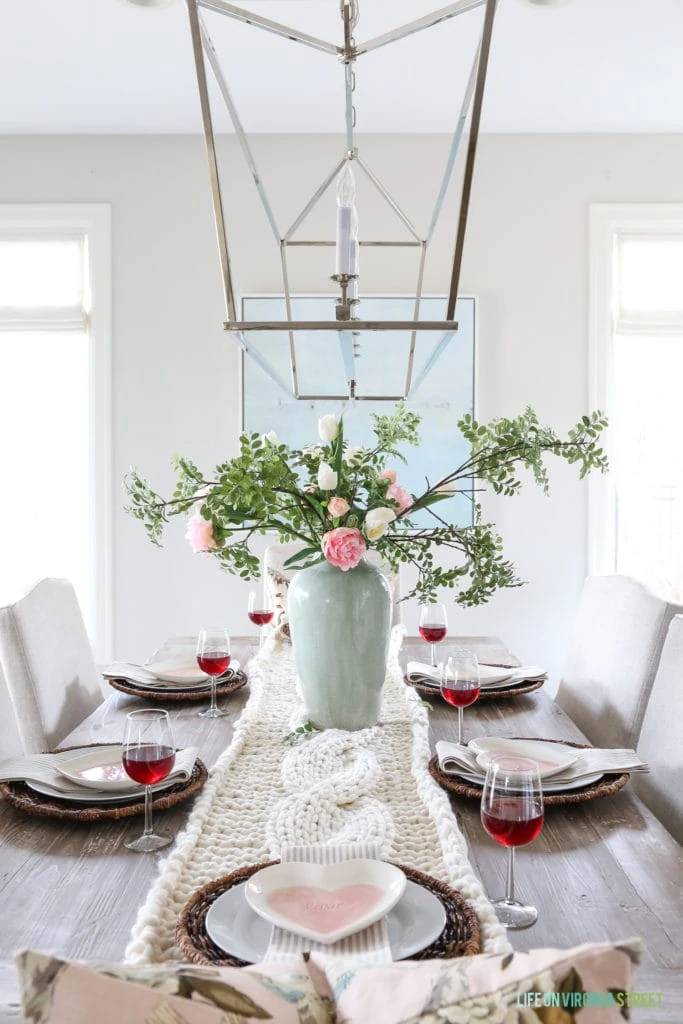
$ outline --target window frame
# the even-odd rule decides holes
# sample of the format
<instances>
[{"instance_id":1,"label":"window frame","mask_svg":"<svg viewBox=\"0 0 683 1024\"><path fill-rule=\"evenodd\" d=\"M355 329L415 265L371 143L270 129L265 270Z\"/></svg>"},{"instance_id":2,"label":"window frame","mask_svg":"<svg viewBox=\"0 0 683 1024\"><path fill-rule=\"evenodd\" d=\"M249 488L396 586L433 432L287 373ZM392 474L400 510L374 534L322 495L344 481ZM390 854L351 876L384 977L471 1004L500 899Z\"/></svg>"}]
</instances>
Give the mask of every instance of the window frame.
<instances>
[{"instance_id":1,"label":"window frame","mask_svg":"<svg viewBox=\"0 0 683 1024\"><path fill-rule=\"evenodd\" d=\"M617 240L620 235L683 235L683 203L597 203L589 205L589 333L588 392L589 408L601 408L608 416L614 407L614 342L617 308ZM616 489L612 474L603 475L593 474L589 475L588 498L588 574L604 575L616 572L617 538ZM656 327L651 323L637 325L640 333L644 327L661 334L682 333L677 329L666 328L663 317ZM613 452L608 430L605 447L609 457Z\"/></svg>"},{"instance_id":2,"label":"window frame","mask_svg":"<svg viewBox=\"0 0 683 1024\"><path fill-rule=\"evenodd\" d=\"M84 260L91 292L83 297L86 310L85 328L89 339L89 382L90 390L89 429L91 441L90 450L90 579L94 605L92 641L97 661L111 661L113 645L112 507L112 352L111 333L112 311L111 234L111 206L105 203L33 203L0 203L0 236L29 240L40 236L62 238L76 235L85 237ZM45 318L5 325L12 330L50 328L49 309ZM56 321L52 329L60 330Z\"/></svg>"}]
</instances>

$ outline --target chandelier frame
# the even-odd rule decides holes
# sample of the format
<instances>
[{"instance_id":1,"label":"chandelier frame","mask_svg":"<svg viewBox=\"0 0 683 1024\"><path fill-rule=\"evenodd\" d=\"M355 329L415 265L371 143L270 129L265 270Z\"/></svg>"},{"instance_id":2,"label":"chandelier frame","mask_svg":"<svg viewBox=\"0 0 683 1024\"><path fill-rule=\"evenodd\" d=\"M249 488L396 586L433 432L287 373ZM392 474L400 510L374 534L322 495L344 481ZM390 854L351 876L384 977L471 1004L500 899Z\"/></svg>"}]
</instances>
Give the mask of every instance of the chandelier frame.
<instances>
[{"instance_id":1,"label":"chandelier frame","mask_svg":"<svg viewBox=\"0 0 683 1024\"><path fill-rule=\"evenodd\" d=\"M455 314L488 63L497 0L456 0L439 10L357 45L352 34L358 15L357 0L340 0L344 39L339 46L244 9L226 0L186 0L200 103L227 319L222 326L289 397L297 401L398 401L413 396L458 329ZM200 14L200 7L334 56L345 68L345 154L326 177L287 231L281 233L214 47ZM366 54L484 5L485 9L481 35L465 90L441 185L427 230L421 235L387 189L359 155L355 139L356 115L353 99L356 60ZM355 275L332 275L342 291L336 306L336 319L328 321L299 321L293 320L287 254L290 247L334 247L335 241L293 239L296 232L348 162L352 162L374 186L411 237L410 241L360 240L359 246L420 249L413 320L366 320L354 317L356 304L347 294ZM237 316L225 216L207 76L207 63L211 68L279 249L287 320L266 322L241 321ZM445 320L419 321L427 249L437 224L454 169L470 106L472 110ZM363 395L357 393L357 338L361 331L380 332L404 330L411 334L404 391L398 395ZM349 393L340 395L309 395L300 393L294 335L300 331L337 332ZM284 331L289 338L290 386L249 340L250 333ZM414 361L417 332L442 332L418 375L414 378Z\"/></svg>"}]
</instances>

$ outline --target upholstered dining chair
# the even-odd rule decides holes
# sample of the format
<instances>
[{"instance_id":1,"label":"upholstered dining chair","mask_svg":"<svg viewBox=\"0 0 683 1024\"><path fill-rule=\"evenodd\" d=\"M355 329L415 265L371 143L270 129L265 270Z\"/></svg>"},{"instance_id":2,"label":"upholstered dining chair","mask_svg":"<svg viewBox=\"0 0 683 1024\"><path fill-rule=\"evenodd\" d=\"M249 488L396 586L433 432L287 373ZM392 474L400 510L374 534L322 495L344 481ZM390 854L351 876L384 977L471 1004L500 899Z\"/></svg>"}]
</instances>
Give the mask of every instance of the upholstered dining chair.
<instances>
[{"instance_id":1,"label":"upholstered dining chair","mask_svg":"<svg viewBox=\"0 0 683 1024\"><path fill-rule=\"evenodd\" d=\"M299 541L282 544L271 545L265 549L263 559L263 575L265 588L274 610L273 627L280 625L287 613L287 593L289 585L297 571L297 567L287 567L284 563L296 553L306 546ZM369 551L366 556L369 562L381 570L386 576L390 586L392 601L392 625L400 624L400 579L387 563L383 561L376 551Z\"/></svg>"},{"instance_id":2,"label":"upholstered dining chair","mask_svg":"<svg viewBox=\"0 0 683 1024\"><path fill-rule=\"evenodd\" d=\"M22 754L24 750L19 731L17 718L4 675L0 665L0 716L2 716L2 725L0 729L0 760Z\"/></svg>"},{"instance_id":3,"label":"upholstered dining chair","mask_svg":"<svg viewBox=\"0 0 683 1024\"><path fill-rule=\"evenodd\" d=\"M675 614L683 609L658 597L640 582L625 575L589 576L585 582L573 628L569 650L556 697L557 702L594 744L602 746L635 747L637 742L669 624Z\"/></svg>"},{"instance_id":4,"label":"upholstered dining chair","mask_svg":"<svg viewBox=\"0 0 683 1024\"><path fill-rule=\"evenodd\" d=\"M0 609L0 664L16 716L21 743L26 753L34 753L53 748L103 701L103 695L92 651L74 589L67 580L43 579L18 601Z\"/></svg>"},{"instance_id":5,"label":"upholstered dining chair","mask_svg":"<svg viewBox=\"0 0 683 1024\"><path fill-rule=\"evenodd\" d=\"M683 615L676 615L671 621L648 702L637 747L639 755L650 764L651 773L636 776L637 793L677 840L683 844L683 747L680 724L683 713Z\"/></svg>"}]
</instances>

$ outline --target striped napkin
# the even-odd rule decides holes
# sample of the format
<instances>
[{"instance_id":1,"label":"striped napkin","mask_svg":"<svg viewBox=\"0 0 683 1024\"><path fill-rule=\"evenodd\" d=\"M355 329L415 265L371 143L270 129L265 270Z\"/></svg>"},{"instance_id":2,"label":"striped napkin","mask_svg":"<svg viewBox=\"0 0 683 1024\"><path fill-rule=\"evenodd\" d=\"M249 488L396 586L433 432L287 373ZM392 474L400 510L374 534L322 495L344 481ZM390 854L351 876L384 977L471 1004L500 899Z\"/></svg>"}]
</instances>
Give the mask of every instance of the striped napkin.
<instances>
[{"instance_id":1,"label":"striped napkin","mask_svg":"<svg viewBox=\"0 0 683 1024\"><path fill-rule=\"evenodd\" d=\"M360 957L366 964L379 964L392 962L392 954L388 939L387 916L370 926L331 945L326 945L274 926L264 961L281 961L287 959L298 959L303 952L316 951L332 955ZM367 842L350 844L330 845L284 846L281 851L281 862L291 861L320 864L334 864L353 859L366 859L381 860L381 846L377 843Z\"/></svg>"}]
</instances>

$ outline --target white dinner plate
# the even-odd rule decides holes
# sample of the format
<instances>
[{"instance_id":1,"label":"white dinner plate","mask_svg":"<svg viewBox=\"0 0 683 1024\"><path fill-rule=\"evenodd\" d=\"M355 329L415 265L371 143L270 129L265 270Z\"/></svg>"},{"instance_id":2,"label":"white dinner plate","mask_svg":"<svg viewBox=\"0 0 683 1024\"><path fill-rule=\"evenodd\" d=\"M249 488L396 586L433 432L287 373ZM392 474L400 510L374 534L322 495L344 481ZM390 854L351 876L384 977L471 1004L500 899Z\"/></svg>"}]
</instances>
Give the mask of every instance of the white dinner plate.
<instances>
[{"instance_id":1,"label":"white dinner plate","mask_svg":"<svg viewBox=\"0 0 683 1024\"><path fill-rule=\"evenodd\" d=\"M503 757L511 759L522 758L532 760L538 765L540 777L544 779L564 771L578 760L579 755L576 749L559 744L537 740L515 739L500 737L482 737L469 741L468 748L476 754L477 764L485 770L493 757Z\"/></svg>"},{"instance_id":2,"label":"white dinner plate","mask_svg":"<svg viewBox=\"0 0 683 1024\"><path fill-rule=\"evenodd\" d=\"M82 792L65 792L47 784L32 780L26 780L26 786L43 795L73 802L95 805L124 802L130 802L143 799L144 795L144 786L140 786L139 790L124 792L103 792L84 788ZM156 793L171 787L180 781L176 779L166 779L152 786L152 792Z\"/></svg>"},{"instance_id":3,"label":"white dinner plate","mask_svg":"<svg viewBox=\"0 0 683 1024\"><path fill-rule=\"evenodd\" d=\"M108 748L97 748L60 760L55 766L57 771L66 778L81 786L103 792L130 792L134 785L138 792L144 792L144 787L135 783L125 771L122 762L121 747L112 749Z\"/></svg>"},{"instance_id":4,"label":"white dinner plate","mask_svg":"<svg viewBox=\"0 0 683 1024\"><path fill-rule=\"evenodd\" d=\"M162 680L159 676L148 682L141 680L134 680L136 686L156 692L173 692L179 690L205 691L209 692L211 688L210 676L202 675L201 681L192 683L183 681L174 682L167 678ZM240 661L233 660L227 672L217 678L217 685L230 681L240 668ZM145 666L150 672L149 667Z\"/></svg>"},{"instance_id":5,"label":"white dinner plate","mask_svg":"<svg viewBox=\"0 0 683 1024\"><path fill-rule=\"evenodd\" d=\"M252 909L267 921L297 935L328 945L368 927L386 915L402 896L406 885L406 877L403 871L391 864L375 859L357 858L334 864L321 864L291 861L265 867L254 874L246 882L245 896Z\"/></svg>"},{"instance_id":6,"label":"white dinner plate","mask_svg":"<svg viewBox=\"0 0 683 1024\"><path fill-rule=\"evenodd\" d=\"M205 927L210 939L221 949L230 955L249 963L262 962L268 948L272 929L271 925L252 910L245 898L246 881L229 889L212 904L206 916ZM446 914L443 905L435 895L420 885L408 880L403 896L387 915L388 936L393 960L405 959L425 948L441 934L446 923Z\"/></svg>"},{"instance_id":7,"label":"white dinner plate","mask_svg":"<svg viewBox=\"0 0 683 1024\"><path fill-rule=\"evenodd\" d=\"M561 793L567 791L574 790L595 783L603 777L604 772L597 772L571 781L555 782L551 779L541 779L542 790L544 794ZM455 777L460 778L469 783L475 784L479 787L483 787L484 781L484 777L465 772L461 773L449 772L447 777Z\"/></svg>"}]
</instances>

